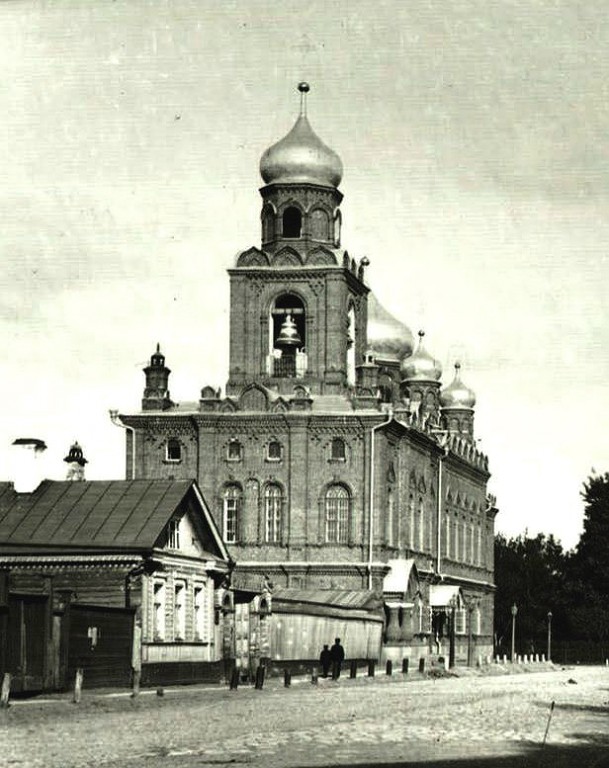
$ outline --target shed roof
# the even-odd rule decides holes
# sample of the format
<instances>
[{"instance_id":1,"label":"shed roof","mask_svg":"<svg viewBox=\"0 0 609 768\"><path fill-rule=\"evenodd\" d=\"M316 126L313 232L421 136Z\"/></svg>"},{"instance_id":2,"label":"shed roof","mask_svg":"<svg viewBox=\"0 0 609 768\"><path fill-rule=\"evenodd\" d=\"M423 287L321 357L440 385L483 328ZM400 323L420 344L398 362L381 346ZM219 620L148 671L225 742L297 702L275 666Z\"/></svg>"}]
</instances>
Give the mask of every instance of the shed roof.
<instances>
[{"instance_id":1,"label":"shed roof","mask_svg":"<svg viewBox=\"0 0 609 768\"><path fill-rule=\"evenodd\" d=\"M168 522L188 496L199 508L209 527L216 551L213 556L227 559L227 552L194 481L150 480L73 482L44 480L33 493L17 493L11 483L0 482L0 549L6 551L17 546L81 548L146 549L154 547Z\"/></svg>"}]
</instances>

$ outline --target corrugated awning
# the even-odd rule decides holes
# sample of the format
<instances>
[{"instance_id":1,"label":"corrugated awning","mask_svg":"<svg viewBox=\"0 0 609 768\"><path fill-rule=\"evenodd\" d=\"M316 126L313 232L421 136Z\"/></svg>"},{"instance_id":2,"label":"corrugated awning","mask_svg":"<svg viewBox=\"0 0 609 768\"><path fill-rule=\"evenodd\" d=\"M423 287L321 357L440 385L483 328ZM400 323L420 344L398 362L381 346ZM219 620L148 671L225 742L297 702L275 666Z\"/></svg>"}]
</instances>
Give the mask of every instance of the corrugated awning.
<instances>
[{"instance_id":1,"label":"corrugated awning","mask_svg":"<svg viewBox=\"0 0 609 768\"><path fill-rule=\"evenodd\" d=\"M453 585L432 585L430 588L430 605L433 607L443 607L460 604L462 600L459 586Z\"/></svg>"}]
</instances>

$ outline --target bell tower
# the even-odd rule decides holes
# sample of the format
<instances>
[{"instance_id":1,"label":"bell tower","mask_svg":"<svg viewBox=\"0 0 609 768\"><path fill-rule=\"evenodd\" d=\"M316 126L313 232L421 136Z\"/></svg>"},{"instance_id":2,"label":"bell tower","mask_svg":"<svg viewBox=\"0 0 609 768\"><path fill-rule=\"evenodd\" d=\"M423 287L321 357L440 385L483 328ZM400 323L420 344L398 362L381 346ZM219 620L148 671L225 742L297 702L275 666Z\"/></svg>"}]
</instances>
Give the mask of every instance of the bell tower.
<instances>
[{"instance_id":1,"label":"bell tower","mask_svg":"<svg viewBox=\"0 0 609 768\"><path fill-rule=\"evenodd\" d=\"M286 395L292 394L297 383L307 387L312 394L341 394L353 385L352 369L363 363L366 349L367 299L368 289L364 282L365 258L358 265L341 249L340 240L342 193L338 190L343 171L341 159L314 133L307 116L307 96L311 87L303 82L298 85L300 96L300 112L294 125L287 135L264 152L260 162L260 173L265 184L261 189L261 248L249 248L238 256L236 266L229 271L231 283L230 326L230 371L226 394L236 397L244 386L256 382Z\"/></svg>"}]
</instances>

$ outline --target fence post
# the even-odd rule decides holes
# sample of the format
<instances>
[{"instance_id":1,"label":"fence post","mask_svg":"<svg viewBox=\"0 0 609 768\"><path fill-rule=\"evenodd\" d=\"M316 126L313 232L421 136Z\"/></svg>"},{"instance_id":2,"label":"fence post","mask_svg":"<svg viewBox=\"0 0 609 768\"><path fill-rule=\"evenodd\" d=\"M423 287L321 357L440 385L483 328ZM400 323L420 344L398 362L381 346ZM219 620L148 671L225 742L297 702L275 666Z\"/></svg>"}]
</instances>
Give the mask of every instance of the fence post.
<instances>
[{"instance_id":1,"label":"fence post","mask_svg":"<svg viewBox=\"0 0 609 768\"><path fill-rule=\"evenodd\" d=\"M3 676L1 689L0 696L0 707L5 708L9 706L10 687L11 681L11 674L7 672Z\"/></svg>"},{"instance_id":2,"label":"fence post","mask_svg":"<svg viewBox=\"0 0 609 768\"><path fill-rule=\"evenodd\" d=\"M316 668L312 668L311 675L311 683L314 685L318 685L318 672Z\"/></svg>"},{"instance_id":3,"label":"fence post","mask_svg":"<svg viewBox=\"0 0 609 768\"><path fill-rule=\"evenodd\" d=\"M368 665L368 677L374 677L375 675L375 661L373 660L369 660Z\"/></svg>"},{"instance_id":4,"label":"fence post","mask_svg":"<svg viewBox=\"0 0 609 768\"><path fill-rule=\"evenodd\" d=\"M291 683L291 674L289 670L288 669L284 669L284 687L290 687Z\"/></svg>"},{"instance_id":5,"label":"fence post","mask_svg":"<svg viewBox=\"0 0 609 768\"><path fill-rule=\"evenodd\" d=\"M83 671L81 668L77 668L75 676L75 682L73 698L73 703L80 703L81 699L82 686L83 682Z\"/></svg>"},{"instance_id":6,"label":"fence post","mask_svg":"<svg viewBox=\"0 0 609 768\"><path fill-rule=\"evenodd\" d=\"M407 658L403 658L402 663L402 673L404 674L408 674L409 668L409 659Z\"/></svg>"},{"instance_id":7,"label":"fence post","mask_svg":"<svg viewBox=\"0 0 609 768\"><path fill-rule=\"evenodd\" d=\"M132 690L131 697L136 698L140 691L141 671L137 669L133 669L132 680Z\"/></svg>"},{"instance_id":8,"label":"fence post","mask_svg":"<svg viewBox=\"0 0 609 768\"><path fill-rule=\"evenodd\" d=\"M260 664L256 669L255 680L255 690L261 690L263 689L265 674L265 669L264 665Z\"/></svg>"},{"instance_id":9,"label":"fence post","mask_svg":"<svg viewBox=\"0 0 609 768\"><path fill-rule=\"evenodd\" d=\"M352 679L356 678L357 674L357 660L353 659L350 664L350 678Z\"/></svg>"},{"instance_id":10,"label":"fence post","mask_svg":"<svg viewBox=\"0 0 609 768\"><path fill-rule=\"evenodd\" d=\"M425 671L425 659L424 657L420 657L419 662L419 671L420 673L424 673Z\"/></svg>"},{"instance_id":11,"label":"fence post","mask_svg":"<svg viewBox=\"0 0 609 768\"><path fill-rule=\"evenodd\" d=\"M239 683L239 670L235 665L232 670L230 681L230 690L237 690Z\"/></svg>"},{"instance_id":12,"label":"fence post","mask_svg":"<svg viewBox=\"0 0 609 768\"><path fill-rule=\"evenodd\" d=\"M390 659L388 659L386 663L386 674L387 676L391 676L392 674L392 660Z\"/></svg>"}]
</instances>

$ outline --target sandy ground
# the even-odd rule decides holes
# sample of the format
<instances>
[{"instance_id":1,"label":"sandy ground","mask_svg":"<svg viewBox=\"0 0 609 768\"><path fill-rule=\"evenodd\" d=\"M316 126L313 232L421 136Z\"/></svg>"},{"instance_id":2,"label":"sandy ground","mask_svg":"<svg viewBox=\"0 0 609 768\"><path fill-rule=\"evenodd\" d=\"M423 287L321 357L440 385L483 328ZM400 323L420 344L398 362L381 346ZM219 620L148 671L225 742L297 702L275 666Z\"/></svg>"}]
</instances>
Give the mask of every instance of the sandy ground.
<instances>
[{"instance_id":1,"label":"sandy ground","mask_svg":"<svg viewBox=\"0 0 609 768\"><path fill-rule=\"evenodd\" d=\"M422 765L436 768L538 766L592 768L609 767L609 669L605 667L578 667L530 673L501 674L497 667L484 676L465 670L457 677L425 679L417 675L320 681L318 687L302 680L285 689L280 681L268 681L261 692L245 686L234 692L222 687L187 687L166 690L162 697L148 691L133 699L126 695L84 691L81 704L74 704L68 695L16 701L0 714L0 765L49 768L143 766L147 768L239 765L291 768L321 766L379 766Z\"/></svg>"}]
</instances>

